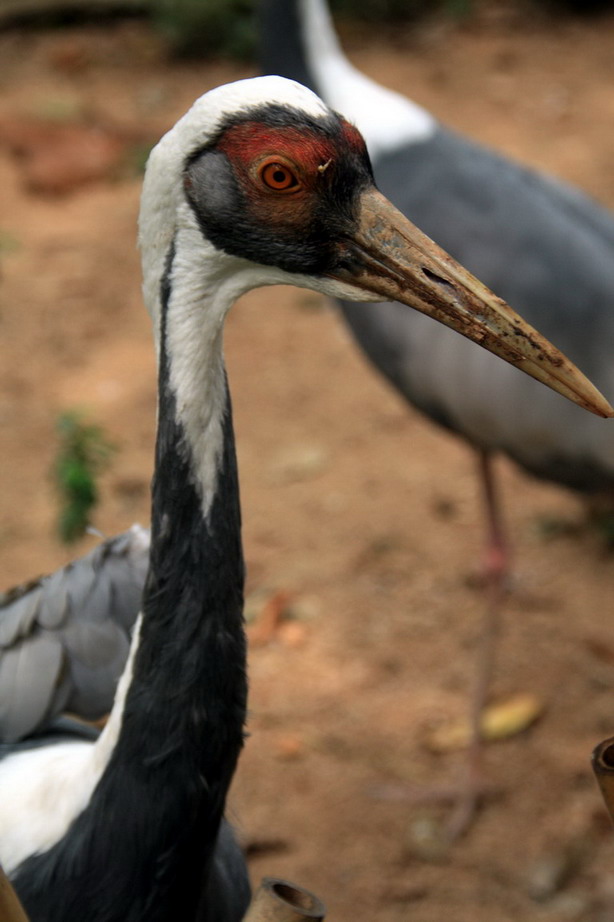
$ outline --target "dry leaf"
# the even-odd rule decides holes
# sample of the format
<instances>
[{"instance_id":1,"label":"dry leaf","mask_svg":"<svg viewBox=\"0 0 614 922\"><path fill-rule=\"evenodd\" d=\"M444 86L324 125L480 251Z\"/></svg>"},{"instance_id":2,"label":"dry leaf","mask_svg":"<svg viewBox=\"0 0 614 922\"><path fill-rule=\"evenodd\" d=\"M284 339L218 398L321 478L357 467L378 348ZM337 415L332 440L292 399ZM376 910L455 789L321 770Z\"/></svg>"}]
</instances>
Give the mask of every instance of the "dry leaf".
<instances>
[{"instance_id":1,"label":"dry leaf","mask_svg":"<svg viewBox=\"0 0 614 922\"><path fill-rule=\"evenodd\" d=\"M279 631L283 619L287 616L288 606L291 594L283 590L278 590L267 598L253 622L248 625L247 632L250 646L261 646L270 642Z\"/></svg>"},{"instance_id":2,"label":"dry leaf","mask_svg":"<svg viewBox=\"0 0 614 922\"><path fill-rule=\"evenodd\" d=\"M544 708L543 702L537 696L527 693L521 693L486 707L483 712L481 722L482 738L488 742L506 739L524 731L540 717ZM468 718L444 723L430 729L426 735L425 742L429 749L435 752L445 752L466 747L470 743L471 729Z\"/></svg>"}]
</instances>

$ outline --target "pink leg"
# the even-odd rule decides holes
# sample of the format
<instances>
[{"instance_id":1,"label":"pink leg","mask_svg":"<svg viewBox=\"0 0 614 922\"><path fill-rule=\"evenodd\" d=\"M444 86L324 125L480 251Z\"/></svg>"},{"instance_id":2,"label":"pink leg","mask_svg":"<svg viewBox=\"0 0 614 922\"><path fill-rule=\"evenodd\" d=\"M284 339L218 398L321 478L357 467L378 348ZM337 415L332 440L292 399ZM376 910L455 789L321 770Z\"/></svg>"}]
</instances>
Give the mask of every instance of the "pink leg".
<instances>
[{"instance_id":1,"label":"pink leg","mask_svg":"<svg viewBox=\"0 0 614 922\"><path fill-rule=\"evenodd\" d=\"M509 567L509 556L495 484L490 452L479 451L478 459L487 526L487 539L484 572L487 594L487 602L481 632L476 664L476 677L470 704L470 741L462 777L454 784L417 790L390 784L379 790L379 795L387 799L396 798L410 799L415 803L452 802L454 806L444 832L446 840L451 842L460 837L470 826L482 798L489 788L484 782L482 764L483 744L481 730L481 716L487 699L493 671L502 602L505 596Z\"/></svg>"},{"instance_id":2,"label":"pink leg","mask_svg":"<svg viewBox=\"0 0 614 922\"><path fill-rule=\"evenodd\" d=\"M484 564L484 575L489 586L498 586L505 583L509 575L510 569L510 554L504 528L501 507L497 493L491 453L484 450L478 450L478 466L486 521L487 535Z\"/></svg>"},{"instance_id":3,"label":"pink leg","mask_svg":"<svg viewBox=\"0 0 614 922\"><path fill-rule=\"evenodd\" d=\"M457 838L468 828L476 811L483 788L482 779L482 755L481 716L487 700L493 672L502 604L505 597L510 558L502 524L502 516L495 485L491 453L480 450L478 458L487 523L487 538L485 576L486 580L487 600L476 663L476 679L471 699L470 710L471 736L465 768L465 776L461 794L449 822L448 831L452 839Z\"/></svg>"}]
</instances>

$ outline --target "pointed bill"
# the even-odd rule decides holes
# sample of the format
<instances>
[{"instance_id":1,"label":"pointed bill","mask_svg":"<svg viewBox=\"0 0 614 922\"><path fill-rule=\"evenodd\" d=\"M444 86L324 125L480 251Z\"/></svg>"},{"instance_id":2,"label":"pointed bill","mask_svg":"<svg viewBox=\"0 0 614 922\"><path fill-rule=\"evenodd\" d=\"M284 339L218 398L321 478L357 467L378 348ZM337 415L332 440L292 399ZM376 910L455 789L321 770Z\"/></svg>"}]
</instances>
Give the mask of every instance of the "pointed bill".
<instances>
[{"instance_id":1,"label":"pointed bill","mask_svg":"<svg viewBox=\"0 0 614 922\"><path fill-rule=\"evenodd\" d=\"M328 275L363 291L408 305L443 323L519 368L575 403L602 417L614 417L614 409L585 376L563 354L505 303L420 231L379 192L372 188L362 193L356 233L342 242L338 267Z\"/></svg>"}]
</instances>

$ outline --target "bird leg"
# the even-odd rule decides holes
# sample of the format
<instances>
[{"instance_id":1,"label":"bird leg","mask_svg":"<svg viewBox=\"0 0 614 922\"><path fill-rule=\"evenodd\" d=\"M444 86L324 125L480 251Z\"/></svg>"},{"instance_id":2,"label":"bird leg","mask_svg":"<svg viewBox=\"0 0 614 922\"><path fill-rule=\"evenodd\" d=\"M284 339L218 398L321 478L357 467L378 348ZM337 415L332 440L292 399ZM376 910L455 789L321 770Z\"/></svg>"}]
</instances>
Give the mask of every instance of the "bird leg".
<instances>
[{"instance_id":1,"label":"bird leg","mask_svg":"<svg viewBox=\"0 0 614 922\"><path fill-rule=\"evenodd\" d=\"M482 715L487 699L493 673L497 641L500 627L500 614L508 583L510 557L502 521L501 509L496 490L491 453L481 449L478 453L478 459L487 524L487 541L484 572L487 594L486 608L483 620L476 663L476 677L471 699L469 718L470 738L460 795L448 824L448 833L452 841L457 838L469 827L479 805L482 789L482 756L483 750L482 727Z\"/></svg>"},{"instance_id":2,"label":"bird leg","mask_svg":"<svg viewBox=\"0 0 614 922\"><path fill-rule=\"evenodd\" d=\"M480 633L475 673L475 683L471 697L469 716L469 743L461 776L456 781L443 786L429 786L417 789L409 786L389 785L378 788L377 795L385 799L404 799L416 804L453 803L452 812L441 833L442 843L449 845L467 831L483 798L492 792L492 787L484 781L482 765L483 744L482 729L482 716L492 678L500 620L501 607L507 590L509 569L509 555L494 478L491 454L484 450L479 452L480 479L487 524L487 541L483 574L487 596L486 607Z\"/></svg>"},{"instance_id":3,"label":"bird leg","mask_svg":"<svg viewBox=\"0 0 614 922\"><path fill-rule=\"evenodd\" d=\"M501 606L505 595L505 579L493 579L488 589L488 598L481 633L476 668L476 679L471 698L469 718L469 743L461 775L456 783L440 788L430 787L420 793L407 791L408 797L416 803L452 802L453 808L441 834L441 840L450 846L468 830L485 795L492 793L492 789L484 779L483 757L482 715L487 698L493 672L497 639L499 634Z\"/></svg>"},{"instance_id":4,"label":"bird leg","mask_svg":"<svg viewBox=\"0 0 614 922\"><path fill-rule=\"evenodd\" d=\"M492 461L492 455L488 450L478 449L478 458L479 478L481 483L486 520L487 536L482 573L484 581L490 589L497 585L503 593L510 574L510 553L503 523L503 517L501 507L497 493Z\"/></svg>"}]
</instances>

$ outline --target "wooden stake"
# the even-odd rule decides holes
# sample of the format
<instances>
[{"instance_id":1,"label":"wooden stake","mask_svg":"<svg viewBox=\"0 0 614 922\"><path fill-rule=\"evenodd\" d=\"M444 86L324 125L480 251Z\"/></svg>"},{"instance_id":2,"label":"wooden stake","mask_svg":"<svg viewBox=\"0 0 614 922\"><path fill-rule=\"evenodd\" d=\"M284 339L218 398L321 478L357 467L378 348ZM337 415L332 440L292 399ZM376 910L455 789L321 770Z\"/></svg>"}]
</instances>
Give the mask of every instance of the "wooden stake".
<instances>
[{"instance_id":1,"label":"wooden stake","mask_svg":"<svg viewBox=\"0 0 614 922\"><path fill-rule=\"evenodd\" d=\"M0 866L0 918L1 922L28 922L28 919L14 890L2 868Z\"/></svg>"},{"instance_id":2,"label":"wooden stake","mask_svg":"<svg viewBox=\"0 0 614 922\"><path fill-rule=\"evenodd\" d=\"M300 920L314 920L314 922L323 922L325 915L325 907L317 897L309 891L282 879L270 878L264 878L260 887L253 897L250 907L242 922L300 922Z\"/></svg>"},{"instance_id":3,"label":"wooden stake","mask_svg":"<svg viewBox=\"0 0 614 922\"><path fill-rule=\"evenodd\" d=\"M592 766L606 806L613 823L614 823L614 737L605 740L596 746L592 754Z\"/></svg>"}]
</instances>

